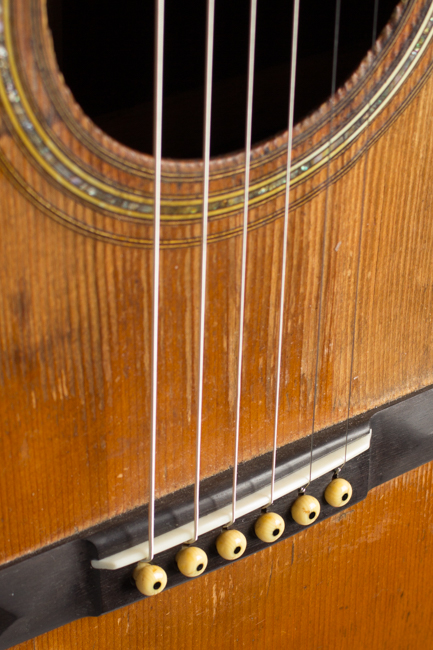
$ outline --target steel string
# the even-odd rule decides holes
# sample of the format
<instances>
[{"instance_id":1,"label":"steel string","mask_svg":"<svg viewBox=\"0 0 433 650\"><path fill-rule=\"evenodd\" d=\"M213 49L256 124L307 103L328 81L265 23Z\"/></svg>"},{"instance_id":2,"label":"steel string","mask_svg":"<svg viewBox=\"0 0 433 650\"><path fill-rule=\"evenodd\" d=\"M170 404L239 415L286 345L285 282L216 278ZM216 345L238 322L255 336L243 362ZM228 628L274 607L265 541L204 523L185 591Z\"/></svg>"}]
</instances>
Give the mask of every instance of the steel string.
<instances>
[{"instance_id":1,"label":"steel string","mask_svg":"<svg viewBox=\"0 0 433 650\"><path fill-rule=\"evenodd\" d=\"M200 472L201 450L202 420L204 365L205 304L206 298L207 245L210 160L211 114L212 92L212 77L214 30L215 0L208 0L207 7L206 42L205 94L203 141L203 156L204 164L202 228L201 282L200 305L199 361L198 368L198 394L197 417L195 482L194 491L194 537L192 541L196 541L199 535L199 524L200 508L199 504L200 494Z\"/></svg>"},{"instance_id":2,"label":"steel string","mask_svg":"<svg viewBox=\"0 0 433 650\"><path fill-rule=\"evenodd\" d=\"M363 227L365 208L365 196L367 175L368 159L369 151L368 147L370 123L371 117L369 116L366 129L366 150L364 163L363 186L361 204L361 214L358 241L358 255L356 279L355 300L355 304L352 331L352 336L351 355L349 381L349 389L345 439L344 462L337 470L337 474L343 469L347 461L348 435L350 412L352 393L352 380L354 360L354 354L356 334L356 323L358 302L360 269L361 251ZM374 8L372 34L372 41L371 48L374 48L377 37L377 30L378 16L379 0L375 0ZM369 102L369 110L371 105L371 99Z\"/></svg>"},{"instance_id":3,"label":"steel string","mask_svg":"<svg viewBox=\"0 0 433 650\"><path fill-rule=\"evenodd\" d=\"M154 232L153 255L153 302L152 325L151 400L151 421L150 454L148 525L148 546L149 550L148 561L152 560L154 556L155 514L155 480L156 458L157 408L157 377L158 355L158 319L159 297L160 241L161 191L162 134L163 73L164 12L164 0L155 0L155 58L154 81L154 105L153 144L155 171L154 190Z\"/></svg>"},{"instance_id":4,"label":"steel string","mask_svg":"<svg viewBox=\"0 0 433 650\"><path fill-rule=\"evenodd\" d=\"M281 370L283 331L284 320L285 290L288 228L290 199L291 160L293 140L295 90L298 43L299 13L299 8L300 0L295 0L293 8L292 45L289 98L288 123L287 159L286 184L283 235L282 268L280 294L280 304L277 363L276 374L276 385L275 408L272 462L272 468L270 502L269 505L273 504L274 498L276 471L277 439L279 419L279 409Z\"/></svg>"},{"instance_id":5,"label":"steel string","mask_svg":"<svg viewBox=\"0 0 433 650\"><path fill-rule=\"evenodd\" d=\"M319 297L318 324L317 329L316 352L314 383L314 389L312 427L310 449L309 478L307 485L301 490L304 491L310 485L312 478L312 474L314 443L314 439L318 385L318 375L320 351L320 343L322 316L323 292L325 265L326 241L329 206L329 184L331 153L336 86L338 54L339 34L341 7L341 0L336 0L335 11L334 36L331 87L331 100L330 133L328 154L324 223L323 228L323 236L321 258L321 267Z\"/></svg>"},{"instance_id":6,"label":"steel string","mask_svg":"<svg viewBox=\"0 0 433 650\"><path fill-rule=\"evenodd\" d=\"M240 303L237 383L236 410L234 464L233 469L232 500L232 510L231 525L236 521L237 481L238 455L239 441L241 389L243 346L243 338L245 301L247 245L249 202L250 168L252 128L253 92L254 78L255 42L256 33L257 0L251 0L250 11L248 66L247 99L245 149L245 176L242 239L241 286Z\"/></svg>"}]
</instances>

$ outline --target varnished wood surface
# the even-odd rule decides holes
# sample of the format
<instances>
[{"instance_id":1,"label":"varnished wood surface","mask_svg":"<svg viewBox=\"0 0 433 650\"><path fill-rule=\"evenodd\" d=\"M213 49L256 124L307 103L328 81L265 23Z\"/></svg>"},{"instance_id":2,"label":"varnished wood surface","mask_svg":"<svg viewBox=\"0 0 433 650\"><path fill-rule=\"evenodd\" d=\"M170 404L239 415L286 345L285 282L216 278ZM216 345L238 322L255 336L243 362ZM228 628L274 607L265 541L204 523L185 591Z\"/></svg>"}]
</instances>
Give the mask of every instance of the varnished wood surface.
<instances>
[{"instance_id":1,"label":"varnished wood surface","mask_svg":"<svg viewBox=\"0 0 433 650\"><path fill-rule=\"evenodd\" d=\"M148 468L151 287L152 253L146 246L152 232L150 216L117 215L68 189L32 154L2 105L0 109L0 420L3 426L0 441L0 561L6 562L148 501ZM433 196L433 78L431 45L393 99L365 130L326 165L293 185L289 229L279 441L281 445L306 435L311 431L323 232L327 217L316 423L317 429L346 419L350 386L352 416L433 383L432 307L433 301ZM424 502L430 488L431 468L424 468L375 491L363 505L290 541L184 587L102 619L79 622L25 646L37 648L202 647L222 638L228 647L297 643L304 648L334 647L429 648L429 589L424 559L430 551L429 514ZM193 482L200 274L199 213L179 216L177 204L202 194L200 163L165 161L163 190L168 216L161 233L166 246L161 255L157 475L157 495L163 495ZM70 162L121 191L151 195L150 158L129 151L104 136L82 114L58 76L48 38L30 36L44 9L37 0L17 0L12 7L12 35L24 91L41 123ZM241 411L240 460L250 459L272 448L281 253L283 189L251 209L247 272L245 338ZM208 259L202 476L210 476L232 464L239 308L241 208L230 207L212 216ZM420 0L409 4L405 20L382 40L383 57L370 55L339 97L333 120L339 126L363 105L389 69L426 4ZM243 189L242 154L213 162L212 200ZM330 134L330 104L298 127L294 158L298 159ZM265 184L283 166L284 135L255 150L252 181ZM350 374L358 261L359 273L353 370ZM358 259L358 235L362 225L361 253Z\"/></svg>"},{"instance_id":2,"label":"varnished wood surface","mask_svg":"<svg viewBox=\"0 0 433 650\"><path fill-rule=\"evenodd\" d=\"M147 501L148 467L151 283L152 251L112 245L74 232L50 219L20 193L5 175L0 178L1 250L0 302L2 457L0 480L3 527L1 558L6 561ZM433 259L432 186L432 131L433 79L431 75L400 115L402 96L398 93L371 128L330 164L329 175L355 157L356 162L338 181L290 213L279 439L281 445L311 432L323 227L328 203L316 428L343 420L347 414L360 221L363 214L363 227L352 392L351 416L433 382L433 354L431 320ZM157 495L162 495L193 482L200 271L200 249L195 246L161 251ZM240 446L240 460L251 458L272 448L282 222L279 218L249 233ZM232 236L209 245L206 330L202 476L209 476L231 465L233 452L241 239ZM293 189L293 200L327 179L326 167ZM433 52L431 47L404 86L403 98L427 70ZM2 150L21 165L16 141L4 130L0 140ZM51 196L47 179L27 162L25 172ZM61 200L71 215L90 210L65 194ZM392 118L386 130L370 146L367 157L356 158L368 139ZM198 225L170 225L174 231L199 232ZM257 212L274 210L282 197L258 207ZM237 224L239 214L227 219Z\"/></svg>"},{"instance_id":3,"label":"varnished wood surface","mask_svg":"<svg viewBox=\"0 0 433 650\"><path fill-rule=\"evenodd\" d=\"M431 463L375 489L365 501L297 536L209 575L98 619L84 619L15 647L20 650L85 650L89 648L133 650L190 650L198 648L218 649L295 647L301 650L363 650L370 647L379 650L428 650L432 648L431 622L433 614L432 584L433 512L428 506L433 476Z\"/></svg>"}]
</instances>

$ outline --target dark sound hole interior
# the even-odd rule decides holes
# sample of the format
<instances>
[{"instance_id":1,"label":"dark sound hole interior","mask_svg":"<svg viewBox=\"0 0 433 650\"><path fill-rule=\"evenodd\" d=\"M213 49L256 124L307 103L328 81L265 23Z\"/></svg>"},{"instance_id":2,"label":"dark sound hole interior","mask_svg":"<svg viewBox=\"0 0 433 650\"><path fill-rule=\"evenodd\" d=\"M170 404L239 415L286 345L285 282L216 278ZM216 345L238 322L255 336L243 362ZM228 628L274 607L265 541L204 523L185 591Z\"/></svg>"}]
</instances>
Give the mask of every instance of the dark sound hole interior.
<instances>
[{"instance_id":1,"label":"dark sound hole interior","mask_svg":"<svg viewBox=\"0 0 433 650\"><path fill-rule=\"evenodd\" d=\"M136 150L152 153L154 0L125 0L121 3L110 0L48 0L48 15L58 62L67 84L84 111L101 129L117 140ZM203 100L206 0L166 0L165 21L163 139L163 156L177 158L198 158L202 156ZM211 144L213 156L244 148L249 8L249 0L216 0L213 105ZM287 128L289 75L292 20L292 0L258 0L258 10L253 119L253 142L259 142ZM335 0L302 0L301 5L295 111L295 120L300 121L330 96L335 12ZM337 84L341 85L357 67L371 45L374 5L374 0L342 0L337 78ZM377 34L381 31L391 15L396 0L379 0Z\"/></svg>"}]
</instances>

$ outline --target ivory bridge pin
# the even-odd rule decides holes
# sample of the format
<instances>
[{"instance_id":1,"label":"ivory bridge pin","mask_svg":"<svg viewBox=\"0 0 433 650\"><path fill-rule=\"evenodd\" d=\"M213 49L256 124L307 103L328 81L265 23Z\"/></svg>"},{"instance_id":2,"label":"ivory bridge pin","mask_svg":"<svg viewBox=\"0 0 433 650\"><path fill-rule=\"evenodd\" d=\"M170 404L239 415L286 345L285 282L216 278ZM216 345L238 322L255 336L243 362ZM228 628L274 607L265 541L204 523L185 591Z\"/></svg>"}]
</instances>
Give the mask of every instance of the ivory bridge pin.
<instances>
[{"instance_id":1,"label":"ivory bridge pin","mask_svg":"<svg viewBox=\"0 0 433 650\"><path fill-rule=\"evenodd\" d=\"M201 575L206 569L208 562L207 554L200 548L192 546L186 546L177 553L175 558L180 572L187 577L195 577Z\"/></svg>"},{"instance_id":2,"label":"ivory bridge pin","mask_svg":"<svg viewBox=\"0 0 433 650\"><path fill-rule=\"evenodd\" d=\"M328 485L324 493L325 499L330 506L337 507L341 507L349 502L352 496L352 492L353 492L351 484L346 480L342 478L334 478Z\"/></svg>"},{"instance_id":3,"label":"ivory bridge pin","mask_svg":"<svg viewBox=\"0 0 433 650\"><path fill-rule=\"evenodd\" d=\"M320 503L313 495L301 494L292 505L291 512L293 519L299 524L305 526L312 524L316 520L320 513Z\"/></svg>"},{"instance_id":4,"label":"ivory bridge pin","mask_svg":"<svg viewBox=\"0 0 433 650\"><path fill-rule=\"evenodd\" d=\"M280 538L284 531L285 527L285 523L283 518L279 514L271 512L264 512L257 520L255 524L255 533L260 540L268 543L273 542Z\"/></svg>"},{"instance_id":5,"label":"ivory bridge pin","mask_svg":"<svg viewBox=\"0 0 433 650\"><path fill-rule=\"evenodd\" d=\"M139 562L134 570L133 575L137 589L143 594L147 596L152 596L160 593L165 587L167 583L167 573L160 567L144 562Z\"/></svg>"},{"instance_id":6,"label":"ivory bridge pin","mask_svg":"<svg viewBox=\"0 0 433 650\"><path fill-rule=\"evenodd\" d=\"M219 535L216 541L216 547L220 556L227 560L234 560L242 556L247 546L247 541L244 535L239 531L230 529L232 530L226 530Z\"/></svg>"}]
</instances>

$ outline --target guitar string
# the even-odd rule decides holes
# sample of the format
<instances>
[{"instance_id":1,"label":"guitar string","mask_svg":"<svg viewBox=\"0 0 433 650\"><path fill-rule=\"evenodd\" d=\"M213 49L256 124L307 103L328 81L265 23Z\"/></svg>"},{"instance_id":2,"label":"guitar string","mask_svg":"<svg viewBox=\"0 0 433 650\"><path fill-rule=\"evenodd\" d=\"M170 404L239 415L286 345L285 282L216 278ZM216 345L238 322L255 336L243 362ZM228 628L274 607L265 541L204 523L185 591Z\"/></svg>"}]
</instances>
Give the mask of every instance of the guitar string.
<instances>
[{"instance_id":1,"label":"guitar string","mask_svg":"<svg viewBox=\"0 0 433 650\"><path fill-rule=\"evenodd\" d=\"M243 352L243 338L245 303L246 271L247 245L249 202L250 164L252 128L253 93L255 48L257 5L257 0L251 0L250 9L248 64L247 101L246 118L245 153L245 175L242 241L241 282L240 303L237 381L236 408L235 442L232 493L232 508L231 525L236 521L237 481L240 419L241 384Z\"/></svg>"},{"instance_id":2,"label":"guitar string","mask_svg":"<svg viewBox=\"0 0 433 650\"><path fill-rule=\"evenodd\" d=\"M155 184L154 189L153 302L152 353L151 418L149 497L148 519L149 535L149 562L154 557L154 545L156 438L158 331L161 189L162 130L162 98L164 19L164 0L156 0L155 37L154 131ZM207 36L206 89L204 139L204 189L202 239L202 257L199 366L199 397L196 448L196 472L194 510L194 540L198 535L201 433L203 382L204 312L206 271L208 198L209 184L211 79L213 43L214 0L209 0L208 11ZM240 404L245 300L249 181L251 146L252 108L257 0L251 0L248 78L244 214L243 225L241 294L236 419L235 450L232 495L232 524L236 518L236 501L240 414ZM324 269L324 253L326 237L327 203L326 199L319 308L319 316L317 342L319 346L322 303L322 296ZM312 434L310 456L310 473L308 485L311 481L315 413L317 398L318 368L318 350L316 362ZM333 70L333 97L335 92L336 51L338 44L338 9L336 13ZM275 479L276 437L274 432L271 502L272 504ZM364 207L365 171L359 244L360 253ZM375 0L375 11L373 33L374 46L377 22L378 0ZM359 256L355 305L355 319L356 314L359 279ZM355 330L353 330L351 362L351 372L353 367ZM278 366L281 362L281 337L282 325L280 321L279 350ZM294 107L294 86L291 95L289 113ZM348 420L346 427L345 464L347 456ZM349 391L348 418L350 413L351 381ZM290 137L292 137L293 123L289 118ZM284 282L283 278L280 305L284 296ZM292 62L295 35L292 35ZM283 265L287 245L283 245ZM288 185L290 182L290 165L288 164ZM295 0L294 14L299 1ZM285 235L287 226L285 208ZM337 0L338 8L342 0ZM286 200L288 214L288 199Z\"/></svg>"},{"instance_id":3,"label":"guitar string","mask_svg":"<svg viewBox=\"0 0 433 650\"><path fill-rule=\"evenodd\" d=\"M365 197L367 177L368 157L369 151L368 147L370 123L371 117L369 116L366 129L366 150L364 163L363 182L363 186L361 202L361 213L358 242L358 254L356 280L355 299L355 303L352 330L351 361L350 362L349 387L348 402L345 438L344 463L336 470L339 474L346 464L347 460L348 436L352 391L352 380L354 361L354 354L356 335L356 323L358 303L361 253L362 239L365 208ZM371 48L374 49L375 44L377 37L378 11L379 7L379 0L375 0L374 8L372 34L372 41ZM369 101L369 109L370 111L371 98Z\"/></svg>"},{"instance_id":4,"label":"guitar string","mask_svg":"<svg viewBox=\"0 0 433 650\"><path fill-rule=\"evenodd\" d=\"M335 99L338 56L339 35L341 8L341 0L336 0L335 11L332 67L331 88L331 100L330 133L328 151L329 155L327 165L327 172L325 202L325 212L323 228L323 235L321 257L321 265L319 295L318 323L317 328L315 371L314 380L314 393L313 404L312 425L310 447L309 477L307 485L303 487L301 491L305 492L306 488L310 485L312 479L312 475L316 413L318 388L318 376L320 352L320 344L322 317L323 293L325 266L326 242L329 205L329 187L330 165L330 157L332 142Z\"/></svg>"},{"instance_id":5,"label":"guitar string","mask_svg":"<svg viewBox=\"0 0 433 650\"><path fill-rule=\"evenodd\" d=\"M269 506L274 502L274 497L276 473L277 440L279 420L279 408L283 331L284 319L286 266L290 195L291 158L292 152L294 117L295 90L298 44L299 12L299 8L300 0L295 0L293 8L293 17L290 78L289 95L288 124L287 155L287 162L284 219L283 232L283 240L282 263L280 294L279 330L278 335L278 350L276 374L276 384L274 430L273 439L272 467L270 501Z\"/></svg>"},{"instance_id":6,"label":"guitar string","mask_svg":"<svg viewBox=\"0 0 433 650\"><path fill-rule=\"evenodd\" d=\"M154 232L153 255L153 295L151 385L151 425L150 448L149 493L148 518L148 561L152 560L154 556L155 515L155 490L156 456L157 408L157 377L158 355L158 324L160 257L160 227L161 205L161 173L162 151L162 122L163 82L163 52L164 30L164 0L156 0L155 29L154 99L153 136L154 140L153 144L155 169L154 192Z\"/></svg>"},{"instance_id":7,"label":"guitar string","mask_svg":"<svg viewBox=\"0 0 433 650\"><path fill-rule=\"evenodd\" d=\"M199 351L198 378L197 430L196 435L196 460L194 494L194 537L192 541L196 541L199 535L200 497L200 473L201 451L202 421L203 393L204 367L205 304L206 298L207 244L210 161L211 116L213 49L214 31L215 0L207 0L206 44L205 87L204 121L203 136L203 197L201 275Z\"/></svg>"}]
</instances>

